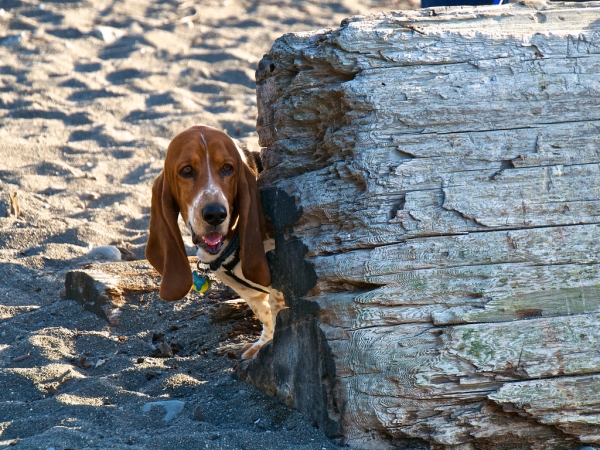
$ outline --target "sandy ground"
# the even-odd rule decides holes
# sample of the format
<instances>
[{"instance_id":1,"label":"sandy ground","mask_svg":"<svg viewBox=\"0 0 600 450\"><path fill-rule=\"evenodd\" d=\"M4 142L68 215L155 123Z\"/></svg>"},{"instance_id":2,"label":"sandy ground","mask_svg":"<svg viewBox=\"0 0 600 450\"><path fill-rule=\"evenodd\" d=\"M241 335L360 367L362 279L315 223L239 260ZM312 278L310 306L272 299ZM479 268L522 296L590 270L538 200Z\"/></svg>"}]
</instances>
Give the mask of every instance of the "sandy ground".
<instances>
[{"instance_id":1,"label":"sandy ground","mask_svg":"<svg viewBox=\"0 0 600 450\"><path fill-rule=\"evenodd\" d=\"M149 219L150 186L161 167L167 144L174 135L193 124L212 124L257 150L254 70L275 39L286 32L334 27L346 16L412 6L398 1L186 0L54 0L48 1L0 0L0 448L51 449L331 449L338 447L298 413L231 377L235 351L242 343L256 338L257 322L247 315L213 324L215 310L234 294L220 285L211 295L192 295L177 303L162 302L153 291L127 298L118 328L82 308L81 304L64 298L65 273L91 262L90 249L109 244L118 245L129 259L143 259ZM172 358L155 357L163 341L177 352ZM18 194L11 213L11 193Z\"/></svg>"}]
</instances>

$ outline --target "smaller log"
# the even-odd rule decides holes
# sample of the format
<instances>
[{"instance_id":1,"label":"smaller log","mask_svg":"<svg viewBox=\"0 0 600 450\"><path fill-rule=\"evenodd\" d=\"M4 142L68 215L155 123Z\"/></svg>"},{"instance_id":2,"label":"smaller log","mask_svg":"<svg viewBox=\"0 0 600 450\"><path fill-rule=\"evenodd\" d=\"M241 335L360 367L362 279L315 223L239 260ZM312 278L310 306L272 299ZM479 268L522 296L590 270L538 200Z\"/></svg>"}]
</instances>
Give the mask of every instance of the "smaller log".
<instances>
[{"instance_id":1,"label":"smaller log","mask_svg":"<svg viewBox=\"0 0 600 450\"><path fill-rule=\"evenodd\" d=\"M209 315L212 323L220 323L232 320L238 320L244 318L245 316L252 315L252 312L246 302L241 299L235 299L231 300L223 301L209 311Z\"/></svg>"},{"instance_id":2,"label":"smaller log","mask_svg":"<svg viewBox=\"0 0 600 450\"><path fill-rule=\"evenodd\" d=\"M67 273L65 281L66 295L66 299L75 300L82 304L84 308L105 319L109 322L111 326L119 326L120 309L125 303L122 290L118 288L118 277L97 271L85 270L75 270Z\"/></svg>"},{"instance_id":3,"label":"smaller log","mask_svg":"<svg viewBox=\"0 0 600 450\"><path fill-rule=\"evenodd\" d=\"M157 279L159 275L146 261L138 261L134 262L125 262L102 264L93 264L84 269L73 270L68 272L65 279L65 299L74 300L82 304L84 308L105 319L112 326L118 326L120 318L120 308L126 303L125 296L158 290L159 284Z\"/></svg>"}]
</instances>

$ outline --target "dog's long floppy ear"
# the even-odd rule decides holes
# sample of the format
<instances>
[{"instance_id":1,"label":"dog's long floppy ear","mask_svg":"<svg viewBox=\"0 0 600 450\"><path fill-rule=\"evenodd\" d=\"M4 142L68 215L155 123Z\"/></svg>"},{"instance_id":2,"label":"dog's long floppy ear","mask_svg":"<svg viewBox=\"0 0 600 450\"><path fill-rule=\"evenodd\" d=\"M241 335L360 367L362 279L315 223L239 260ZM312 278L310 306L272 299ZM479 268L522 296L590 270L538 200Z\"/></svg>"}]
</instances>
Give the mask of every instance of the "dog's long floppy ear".
<instances>
[{"instance_id":1,"label":"dog's long floppy ear","mask_svg":"<svg viewBox=\"0 0 600 450\"><path fill-rule=\"evenodd\" d=\"M263 239L266 235L266 224L255 176L253 172L245 164L241 163L242 169L239 173L236 200L239 215L238 224L241 252L242 272L245 278L253 282L266 287L271 285L271 275L263 244Z\"/></svg>"},{"instance_id":2,"label":"dog's long floppy ear","mask_svg":"<svg viewBox=\"0 0 600 450\"><path fill-rule=\"evenodd\" d=\"M159 296L164 300L173 301L181 299L189 292L193 282L191 271L182 238L177 221L179 213L179 208L172 194L164 171L154 181L152 193L149 237L145 253L148 260L152 265L162 276L159 292Z\"/></svg>"}]
</instances>

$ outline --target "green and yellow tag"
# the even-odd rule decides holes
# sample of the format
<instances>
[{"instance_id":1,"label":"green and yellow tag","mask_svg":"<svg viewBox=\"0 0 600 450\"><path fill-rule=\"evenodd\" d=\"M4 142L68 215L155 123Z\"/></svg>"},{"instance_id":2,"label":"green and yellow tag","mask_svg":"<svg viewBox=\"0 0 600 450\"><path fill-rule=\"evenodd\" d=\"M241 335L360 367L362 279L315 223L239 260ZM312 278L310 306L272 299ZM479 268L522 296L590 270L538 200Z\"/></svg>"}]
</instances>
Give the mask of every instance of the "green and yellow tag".
<instances>
[{"instance_id":1,"label":"green and yellow tag","mask_svg":"<svg viewBox=\"0 0 600 450\"><path fill-rule=\"evenodd\" d=\"M204 293L210 289L210 281L208 277L202 276L196 271L192 271L193 278L193 282L192 289L200 293Z\"/></svg>"}]
</instances>

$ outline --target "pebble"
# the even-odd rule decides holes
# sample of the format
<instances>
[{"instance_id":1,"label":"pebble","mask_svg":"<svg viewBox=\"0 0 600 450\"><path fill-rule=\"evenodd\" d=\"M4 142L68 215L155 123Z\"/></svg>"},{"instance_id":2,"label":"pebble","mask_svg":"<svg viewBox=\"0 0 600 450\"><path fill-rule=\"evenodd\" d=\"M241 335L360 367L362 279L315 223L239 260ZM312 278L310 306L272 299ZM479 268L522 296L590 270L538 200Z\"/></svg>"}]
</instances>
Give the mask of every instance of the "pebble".
<instances>
[{"instance_id":1,"label":"pebble","mask_svg":"<svg viewBox=\"0 0 600 450\"><path fill-rule=\"evenodd\" d=\"M169 343L163 341L161 342L160 342L156 349L152 352L150 356L152 357L161 358L172 358L173 356L173 351Z\"/></svg>"},{"instance_id":2,"label":"pebble","mask_svg":"<svg viewBox=\"0 0 600 450\"><path fill-rule=\"evenodd\" d=\"M121 253L117 247L112 245L106 245L104 246L99 246L92 249L88 254L88 256L101 259L117 261L121 260Z\"/></svg>"},{"instance_id":3,"label":"pebble","mask_svg":"<svg viewBox=\"0 0 600 450\"><path fill-rule=\"evenodd\" d=\"M91 201L95 201L99 199L100 199L100 194L96 192L92 191L87 191L83 193L84 198Z\"/></svg>"},{"instance_id":4,"label":"pebble","mask_svg":"<svg viewBox=\"0 0 600 450\"><path fill-rule=\"evenodd\" d=\"M100 359L96 362L95 367L96 368L103 366L106 362L106 360L104 359Z\"/></svg>"},{"instance_id":5,"label":"pebble","mask_svg":"<svg viewBox=\"0 0 600 450\"><path fill-rule=\"evenodd\" d=\"M166 414L163 418L164 421L169 422L179 414L183 409L185 405L185 402L177 400L170 400L166 401L151 402L144 404L142 409L144 412L148 412L155 406L162 406L166 410Z\"/></svg>"},{"instance_id":6,"label":"pebble","mask_svg":"<svg viewBox=\"0 0 600 450\"><path fill-rule=\"evenodd\" d=\"M198 421L204 421L204 416L202 410L202 406L197 406L194 410L194 419Z\"/></svg>"},{"instance_id":7,"label":"pebble","mask_svg":"<svg viewBox=\"0 0 600 450\"><path fill-rule=\"evenodd\" d=\"M0 334L0 337L5 337L6 336L6 332L4 331L3 330Z\"/></svg>"},{"instance_id":8,"label":"pebble","mask_svg":"<svg viewBox=\"0 0 600 450\"><path fill-rule=\"evenodd\" d=\"M125 32L117 28L105 26L98 26L92 31L92 35L102 40L107 43L111 43L124 36Z\"/></svg>"},{"instance_id":9,"label":"pebble","mask_svg":"<svg viewBox=\"0 0 600 450\"><path fill-rule=\"evenodd\" d=\"M0 41L0 45L5 46L14 46L18 44L27 37L27 33L23 31L23 32L20 33L15 35L11 35L1 40Z\"/></svg>"}]
</instances>

